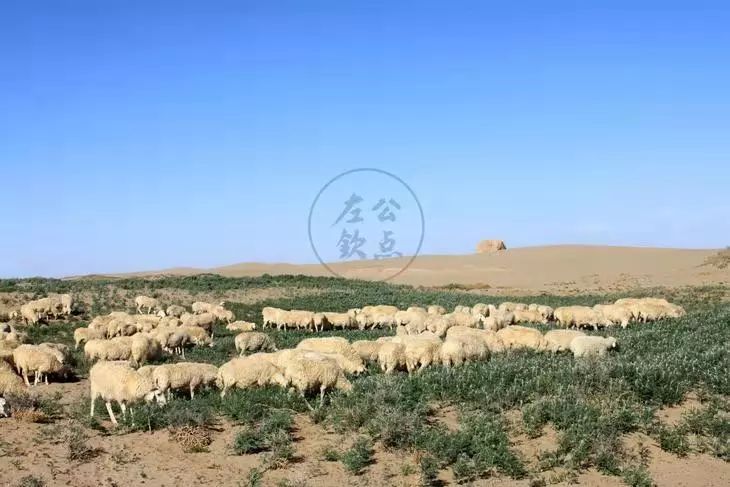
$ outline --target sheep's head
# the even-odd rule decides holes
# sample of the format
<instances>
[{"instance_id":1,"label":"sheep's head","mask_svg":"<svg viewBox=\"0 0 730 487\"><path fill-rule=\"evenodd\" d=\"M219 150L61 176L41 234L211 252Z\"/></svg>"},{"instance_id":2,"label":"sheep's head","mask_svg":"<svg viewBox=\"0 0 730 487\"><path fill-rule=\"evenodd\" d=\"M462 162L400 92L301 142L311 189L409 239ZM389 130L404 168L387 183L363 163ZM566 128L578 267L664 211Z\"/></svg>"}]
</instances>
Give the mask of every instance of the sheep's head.
<instances>
[{"instance_id":1,"label":"sheep's head","mask_svg":"<svg viewBox=\"0 0 730 487\"><path fill-rule=\"evenodd\" d=\"M278 385L282 387L286 387L289 385L289 381L285 378L283 374L277 372L273 374L272 374L271 378L269 382L273 384Z\"/></svg>"},{"instance_id":2,"label":"sheep's head","mask_svg":"<svg viewBox=\"0 0 730 487\"><path fill-rule=\"evenodd\" d=\"M158 310L156 314L158 317L165 317L166 315L165 311L161 309Z\"/></svg>"},{"instance_id":3,"label":"sheep's head","mask_svg":"<svg viewBox=\"0 0 730 487\"><path fill-rule=\"evenodd\" d=\"M151 403L149 402L155 401L157 405L161 407L167 404L167 400L165 395L158 389L154 389L146 394L144 398L145 402Z\"/></svg>"},{"instance_id":4,"label":"sheep's head","mask_svg":"<svg viewBox=\"0 0 730 487\"><path fill-rule=\"evenodd\" d=\"M8 404L7 403L6 399L0 397L0 416L8 418L10 414L10 408Z\"/></svg>"},{"instance_id":5,"label":"sheep's head","mask_svg":"<svg viewBox=\"0 0 730 487\"><path fill-rule=\"evenodd\" d=\"M617 347L617 341L615 337L607 337L607 340L609 344L609 348L612 349L618 348Z\"/></svg>"}]
</instances>

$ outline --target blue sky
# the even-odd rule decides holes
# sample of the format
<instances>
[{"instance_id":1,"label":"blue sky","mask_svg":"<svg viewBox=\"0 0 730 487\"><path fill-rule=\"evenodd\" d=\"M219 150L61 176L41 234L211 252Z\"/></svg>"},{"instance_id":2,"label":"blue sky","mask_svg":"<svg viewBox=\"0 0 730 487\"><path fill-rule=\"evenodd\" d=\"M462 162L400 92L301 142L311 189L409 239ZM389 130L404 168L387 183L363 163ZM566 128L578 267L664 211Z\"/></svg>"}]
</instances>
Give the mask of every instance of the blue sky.
<instances>
[{"instance_id":1,"label":"blue sky","mask_svg":"<svg viewBox=\"0 0 730 487\"><path fill-rule=\"evenodd\" d=\"M213 266L245 261L314 262L307 236L307 212L320 187L337 174L356 167L378 167L398 175L412 187L422 203L427 224L422 253L467 253L481 237L501 237L511 246L572 243L715 248L730 244L730 161L730 6L725 2L234 2L51 1L3 3L0 18L0 201L0 276L59 275L188 266Z\"/></svg>"}]
</instances>

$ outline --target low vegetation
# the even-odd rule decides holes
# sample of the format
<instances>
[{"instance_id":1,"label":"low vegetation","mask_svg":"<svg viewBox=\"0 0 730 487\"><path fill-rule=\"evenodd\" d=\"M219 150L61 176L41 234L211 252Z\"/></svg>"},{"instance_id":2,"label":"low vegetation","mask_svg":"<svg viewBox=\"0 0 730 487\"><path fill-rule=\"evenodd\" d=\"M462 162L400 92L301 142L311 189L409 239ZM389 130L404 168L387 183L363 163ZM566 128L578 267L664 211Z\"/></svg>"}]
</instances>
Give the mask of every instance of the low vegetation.
<instances>
[{"instance_id":1,"label":"low vegetation","mask_svg":"<svg viewBox=\"0 0 730 487\"><path fill-rule=\"evenodd\" d=\"M729 462L730 358L728 351L730 307L723 299L728 288L690 288L662 295L685 306L689 312L683 318L611 329L621 347L603 360L574 360L572 356L524 351L495 354L489 361L470 363L455 369L431 367L418 374L385 375L372 365L364 375L351 378L355 388L349 394L331 393L323 406L310 411L302 397L276 387L232 391L222 400L216 391L203 391L190 401L185 393L175 397L166 407L142 406L122 426L128 431L169 429L171 437L187 451L203 451L210 443L211 427L225 418L239 429L229 449L233 455L263 454L262 465L249 473L248 484L257 485L267 470L283 467L296 458L295 425L296 415L309 415L315 423L356 440L348 449L332 448L316 454L328 461L338 461L355 476L367 471L375 448L415 454L422 485L435 485L440 471L450 469L456 481L465 482L497 474L514 478L536 478L558 468L576 472L589 468L622 478L629 485L652 485L647 468L626 452L621 438L636 431L655 438L662 448L679 456L702 451ZM274 287L318 289L318 292L248 304L226 303L239 319L259 322L263 306L296 309L343 311L375 302L401 306L439 304L451 310L456 304L497 303L510 298L479 296L453 289L437 290L342 279L289 276L232 279L205 275L179 278L57 281L36 279L0 281L0 290L25 292L38 295L50 292L108 292L115 287L153 294L163 289L184 289L195 292ZM235 355L233 333L218 325L214 347L195 347L185 359L221 365ZM515 447L513 438L521 433L532 439L541 436L549 425L558 433L558 444L535 462L527 461ZM55 341L73 345L72 331L86 322L78 317L78 322L29 328L31 342ZM686 414L678 425L661 424L656 413L660 408L680 403L690 391L698 395L703 407ZM620 295L519 297L520 301L554 305L607 303ZM306 332L266 330L280 348L292 347L311 334ZM340 335L352 340L371 339L392 333L387 330L326 331L317 336ZM438 412L447 407L456 412L458 424L455 428L438 420ZM89 454L80 435L68 453L81 461ZM74 353L74 373L83 377L89 369L81 353ZM90 427L87 403L75 408L77 419ZM93 307L108 310L108 305L96 301ZM165 356L163 362L181 360L176 356ZM634 295L652 295L651 289Z\"/></svg>"}]
</instances>

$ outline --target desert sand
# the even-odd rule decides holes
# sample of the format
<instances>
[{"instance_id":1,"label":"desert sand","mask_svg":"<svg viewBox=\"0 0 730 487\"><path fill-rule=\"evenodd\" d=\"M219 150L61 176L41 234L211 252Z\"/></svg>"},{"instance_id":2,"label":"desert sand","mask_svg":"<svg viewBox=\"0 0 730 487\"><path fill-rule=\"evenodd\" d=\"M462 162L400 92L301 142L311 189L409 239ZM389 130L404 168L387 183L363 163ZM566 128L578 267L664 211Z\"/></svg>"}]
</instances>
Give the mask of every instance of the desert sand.
<instances>
[{"instance_id":1,"label":"desert sand","mask_svg":"<svg viewBox=\"0 0 730 487\"><path fill-rule=\"evenodd\" d=\"M704 264L707 258L718 253L717 249L685 249L568 245L514 248L489 254L450 255L420 255L400 274L390 282L422 286L444 286L453 283L507 293L562 293L604 291L619 291L641 287L675 287L725 283L730 282L730 268L720 269ZM132 275L154 275L159 274L182 275L213 273L231 277L291 274L322 276L331 274L322 264L243 263L208 269L183 268L137 273ZM406 265L411 258L404 257L395 259L353 261L328 264L330 268L343 277L370 280L382 280L396 273Z\"/></svg>"}]
</instances>

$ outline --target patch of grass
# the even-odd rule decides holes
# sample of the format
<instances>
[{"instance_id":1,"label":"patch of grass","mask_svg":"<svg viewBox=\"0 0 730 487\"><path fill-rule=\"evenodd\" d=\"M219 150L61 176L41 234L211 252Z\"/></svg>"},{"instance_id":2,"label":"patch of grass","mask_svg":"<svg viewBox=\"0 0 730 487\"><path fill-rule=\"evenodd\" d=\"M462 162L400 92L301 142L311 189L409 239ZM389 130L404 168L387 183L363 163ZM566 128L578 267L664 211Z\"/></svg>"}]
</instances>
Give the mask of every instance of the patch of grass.
<instances>
[{"instance_id":1,"label":"patch of grass","mask_svg":"<svg viewBox=\"0 0 730 487\"><path fill-rule=\"evenodd\" d=\"M360 475L366 467L373 462L373 448L372 441L367 437L362 436L358 438L354 443L351 448L344 452L340 456L340 460L348 471L355 475Z\"/></svg>"},{"instance_id":2,"label":"patch of grass","mask_svg":"<svg viewBox=\"0 0 730 487\"><path fill-rule=\"evenodd\" d=\"M89 461L103 453L103 449L99 448L94 448L88 445L88 437L79 426L73 426L67 431L65 440L67 451L67 458L71 461L82 463L88 462Z\"/></svg>"},{"instance_id":3,"label":"patch of grass","mask_svg":"<svg viewBox=\"0 0 730 487\"><path fill-rule=\"evenodd\" d=\"M20 479L16 487L44 487L46 484L42 478L31 475L29 475Z\"/></svg>"},{"instance_id":4,"label":"patch of grass","mask_svg":"<svg viewBox=\"0 0 730 487\"><path fill-rule=\"evenodd\" d=\"M647 469L642 466L632 466L625 469L622 474L624 482L630 487L653 487L654 483Z\"/></svg>"},{"instance_id":5,"label":"patch of grass","mask_svg":"<svg viewBox=\"0 0 730 487\"><path fill-rule=\"evenodd\" d=\"M716 254L712 256L708 257L703 265L708 266L713 266L720 269L724 269L730 266L730 246L722 250L721 250Z\"/></svg>"},{"instance_id":6,"label":"patch of grass","mask_svg":"<svg viewBox=\"0 0 730 487\"><path fill-rule=\"evenodd\" d=\"M239 455L255 453L266 451L265 463L266 469L280 468L288 463L294 455L294 448L292 443L291 430L293 426L293 417L289 411L279 410L265 417L256 424L251 423L246 426L236 435L232 447L233 452Z\"/></svg>"},{"instance_id":7,"label":"patch of grass","mask_svg":"<svg viewBox=\"0 0 730 487\"><path fill-rule=\"evenodd\" d=\"M180 445L185 452L193 453L206 452L207 448L212 442L212 437L209 429L198 425L187 425L170 429L170 439Z\"/></svg>"},{"instance_id":8,"label":"patch of grass","mask_svg":"<svg viewBox=\"0 0 730 487\"><path fill-rule=\"evenodd\" d=\"M686 435L682 428L676 428L665 426L659 426L657 435L660 447L664 450L675 454L681 457L686 456L690 449L689 443Z\"/></svg>"}]
</instances>

